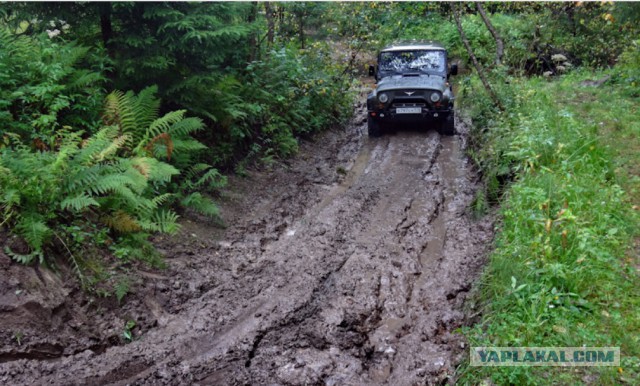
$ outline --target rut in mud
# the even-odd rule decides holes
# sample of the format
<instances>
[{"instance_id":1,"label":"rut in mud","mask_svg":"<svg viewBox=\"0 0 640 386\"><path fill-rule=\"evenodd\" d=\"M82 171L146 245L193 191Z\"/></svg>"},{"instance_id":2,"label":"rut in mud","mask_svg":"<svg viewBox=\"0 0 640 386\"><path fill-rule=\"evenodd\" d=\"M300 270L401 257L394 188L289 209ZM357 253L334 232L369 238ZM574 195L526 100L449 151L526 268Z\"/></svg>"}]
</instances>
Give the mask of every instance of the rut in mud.
<instances>
[{"instance_id":1,"label":"rut in mud","mask_svg":"<svg viewBox=\"0 0 640 386\"><path fill-rule=\"evenodd\" d=\"M339 133L327 133L314 143L305 145L300 155L288 169L252 180L255 185L245 214L233 220L221 240L191 256L170 260L172 278L168 283L188 282L189 296L147 300L158 326L129 345L112 347L103 352L86 351L49 360L17 359L0 364L0 382L7 384L240 384L317 384L340 385L383 384L402 385L442 383L451 377L463 355L468 352L462 339L453 331L467 322L461 306L479 273L492 237L491 219L472 220L468 208L479 183L463 153L467 127L457 121L459 136L443 137L434 132L401 131L375 139L365 138L364 109L360 106L355 123ZM180 277L183 270L193 273Z\"/></svg>"}]
</instances>

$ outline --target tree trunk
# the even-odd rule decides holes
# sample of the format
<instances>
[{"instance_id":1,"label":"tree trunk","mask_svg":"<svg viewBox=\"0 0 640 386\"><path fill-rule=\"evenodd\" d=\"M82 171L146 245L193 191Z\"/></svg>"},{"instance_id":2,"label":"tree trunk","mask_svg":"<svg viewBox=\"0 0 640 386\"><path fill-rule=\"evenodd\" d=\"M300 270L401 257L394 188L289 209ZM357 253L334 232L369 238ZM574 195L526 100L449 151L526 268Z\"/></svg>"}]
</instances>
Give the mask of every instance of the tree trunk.
<instances>
[{"instance_id":1,"label":"tree trunk","mask_svg":"<svg viewBox=\"0 0 640 386\"><path fill-rule=\"evenodd\" d=\"M301 49L305 49L305 42L304 23L304 19L305 15L301 12L298 16L299 37L299 38Z\"/></svg>"},{"instance_id":2,"label":"tree trunk","mask_svg":"<svg viewBox=\"0 0 640 386\"><path fill-rule=\"evenodd\" d=\"M481 16L485 24L490 32L494 38L496 42L496 65L500 67L504 52L504 46L502 38L492 24L490 20L487 16L483 7L481 3L477 1L476 5L477 9Z\"/></svg>"},{"instance_id":3,"label":"tree trunk","mask_svg":"<svg viewBox=\"0 0 640 386\"><path fill-rule=\"evenodd\" d=\"M249 45L248 62L253 62L256 58L256 54L258 50L258 45L257 32L252 32L249 38ZM252 25L256 21L258 10L258 4L255 0L252 3L250 12L247 19L248 24Z\"/></svg>"},{"instance_id":4,"label":"tree trunk","mask_svg":"<svg viewBox=\"0 0 640 386\"><path fill-rule=\"evenodd\" d=\"M468 54L470 57L486 90L489 94L493 101L500 111L505 111L498 97L493 90L490 85L486 77L483 69L477 60L476 56L475 56L468 40L463 30L460 20L459 10L457 5L453 5L453 11L454 17L459 34Z\"/></svg>"},{"instance_id":5,"label":"tree trunk","mask_svg":"<svg viewBox=\"0 0 640 386\"><path fill-rule=\"evenodd\" d=\"M267 23L267 43L269 49L273 46L275 37L275 18L274 11L269 1L264 2L265 11Z\"/></svg>"},{"instance_id":6,"label":"tree trunk","mask_svg":"<svg viewBox=\"0 0 640 386\"><path fill-rule=\"evenodd\" d=\"M111 59L115 59L115 50L112 42L113 34L112 20L111 16L112 10L112 4L108 2L98 3L98 10L100 22L100 28L102 40L108 57ZM115 66L106 71L106 76L109 81L110 86L114 84L117 78L117 70Z\"/></svg>"},{"instance_id":7,"label":"tree trunk","mask_svg":"<svg viewBox=\"0 0 640 386\"><path fill-rule=\"evenodd\" d=\"M113 48L111 42L113 32L111 18L111 13L112 7L111 3L105 2L99 4L99 13L100 21L101 35L105 49L107 50L109 57L113 58Z\"/></svg>"}]
</instances>

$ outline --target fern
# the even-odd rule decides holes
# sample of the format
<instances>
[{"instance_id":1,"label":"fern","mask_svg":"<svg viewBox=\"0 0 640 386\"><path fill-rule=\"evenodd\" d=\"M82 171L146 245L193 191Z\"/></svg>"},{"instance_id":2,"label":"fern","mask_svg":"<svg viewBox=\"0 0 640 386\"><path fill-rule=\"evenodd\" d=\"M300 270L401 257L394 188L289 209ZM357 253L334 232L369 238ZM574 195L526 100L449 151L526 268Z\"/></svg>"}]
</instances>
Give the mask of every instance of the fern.
<instances>
[{"instance_id":1,"label":"fern","mask_svg":"<svg viewBox=\"0 0 640 386\"><path fill-rule=\"evenodd\" d=\"M155 120L159 113L160 107L160 100L156 97L157 91L157 86L153 85L145 88L139 93L135 101L139 108L136 111L136 119L139 125L145 128L150 127L153 121Z\"/></svg>"},{"instance_id":2,"label":"fern","mask_svg":"<svg viewBox=\"0 0 640 386\"><path fill-rule=\"evenodd\" d=\"M153 121L146 131L146 138L152 138L161 134L166 133L170 133L172 126L184 119L184 115L187 110L178 110L165 114L164 116Z\"/></svg>"},{"instance_id":3,"label":"fern","mask_svg":"<svg viewBox=\"0 0 640 386\"><path fill-rule=\"evenodd\" d=\"M65 210L72 209L77 212L79 212L91 206L99 206L99 203L93 198L84 193L77 196L71 197L66 198L61 202L60 207Z\"/></svg>"},{"instance_id":4,"label":"fern","mask_svg":"<svg viewBox=\"0 0 640 386\"><path fill-rule=\"evenodd\" d=\"M36 251L40 251L45 243L48 241L52 234L52 231L41 217L32 213L30 213L23 217L21 216L16 225L15 228L20 236L22 236L32 249Z\"/></svg>"},{"instance_id":5,"label":"fern","mask_svg":"<svg viewBox=\"0 0 640 386\"><path fill-rule=\"evenodd\" d=\"M73 127L77 130L93 130L98 119L101 104L103 100L103 84L105 79L102 73L88 68L99 68L105 59L100 55L95 55L92 49L72 43L55 42L38 34L27 34L15 35L8 30L6 23L0 26L0 97L0 137L6 133L17 134L23 143L39 141L41 148L55 148L56 133L65 127ZM12 19L20 19L13 14Z\"/></svg>"},{"instance_id":6,"label":"fern","mask_svg":"<svg viewBox=\"0 0 640 386\"><path fill-rule=\"evenodd\" d=\"M126 278L120 278L116 283L114 287L114 292L118 303L122 303L121 302L125 296L129 293L130 289L130 284L129 280L125 277Z\"/></svg>"},{"instance_id":7,"label":"fern","mask_svg":"<svg viewBox=\"0 0 640 386\"><path fill-rule=\"evenodd\" d=\"M122 233L127 233L140 231L142 228L136 219L131 215L121 210L119 210L114 213L110 215L103 217L103 222L112 229Z\"/></svg>"},{"instance_id":8,"label":"fern","mask_svg":"<svg viewBox=\"0 0 640 386\"><path fill-rule=\"evenodd\" d=\"M126 158L119 155L124 142L116 127L107 127L85 140L73 133L61 133L59 138L60 148L58 152L52 151L34 152L22 145L14 149L0 148L0 209L3 216L3 224L26 242L30 250L28 254L10 253L16 260L25 263L32 263L38 256L43 263L45 248L52 246L52 235L56 235L71 256L75 256L71 249L81 247L78 241L69 247L62 240L65 232L75 232L68 222L80 221L89 222L91 218L98 218L112 230L124 235L144 231L175 232L177 228L177 215L171 211L158 209L171 200L172 194L157 194L156 189L168 183L179 171L173 166L153 158L145 157ZM71 262L79 266L80 260ZM89 210L92 216L86 216ZM68 238L73 240L72 233Z\"/></svg>"},{"instance_id":9,"label":"fern","mask_svg":"<svg viewBox=\"0 0 640 386\"><path fill-rule=\"evenodd\" d=\"M22 264L27 265L31 264L37 257L42 264L43 258L42 251L34 251L28 254L19 254L12 251L9 247L5 247L4 250L5 253L14 260Z\"/></svg>"},{"instance_id":10,"label":"fern","mask_svg":"<svg viewBox=\"0 0 640 386\"><path fill-rule=\"evenodd\" d=\"M169 132L172 136L179 137L184 137L192 134L203 129L204 125L203 121L200 118L190 117L189 118L185 118L175 123L169 128Z\"/></svg>"},{"instance_id":11,"label":"fern","mask_svg":"<svg viewBox=\"0 0 640 386\"><path fill-rule=\"evenodd\" d=\"M155 181L166 182L170 181L172 177L180 173L178 169L171 165L157 160L155 159L149 158L147 162L148 162L150 167L149 172L149 179Z\"/></svg>"},{"instance_id":12,"label":"fern","mask_svg":"<svg viewBox=\"0 0 640 386\"><path fill-rule=\"evenodd\" d=\"M151 231L157 231L170 234L176 234L180 228L180 226L177 222L178 216L173 212L165 210L162 210L157 212L153 215L151 219L147 220L141 221L141 228Z\"/></svg>"},{"instance_id":13,"label":"fern","mask_svg":"<svg viewBox=\"0 0 640 386\"><path fill-rule=\"evenodd\" d=\"M175 194L171 193L167 193L156 196L152 200L155 207L159 207L164 205L170 202L175 199Z\"/></svg>"},{"instance_id":14,"label":"fern","mask_svg":"<svg viewBox=\"0 0 640 386\"><path fill-rule=\"evenodd\" d=\"M220 212L218 207L211 199L204 197L200 192L195 192L186 196L181 200L181 204L186 207L194 210L197 212L213 219L219 219Z\"/></svg>"},{"instance_id":15,"label":"fern","mask_svg":"<svg viewBox=\"0 0 640 386\"><path fill-rule=\"evenodd\" d=\"M214 168L210 168L207 172L202 175L194 184L195 187L202 187L206 184L211 188L215 189L224 187L226 185L227 181L226 177L220 174L218 170Z\"/></svg>"}]
</instances>

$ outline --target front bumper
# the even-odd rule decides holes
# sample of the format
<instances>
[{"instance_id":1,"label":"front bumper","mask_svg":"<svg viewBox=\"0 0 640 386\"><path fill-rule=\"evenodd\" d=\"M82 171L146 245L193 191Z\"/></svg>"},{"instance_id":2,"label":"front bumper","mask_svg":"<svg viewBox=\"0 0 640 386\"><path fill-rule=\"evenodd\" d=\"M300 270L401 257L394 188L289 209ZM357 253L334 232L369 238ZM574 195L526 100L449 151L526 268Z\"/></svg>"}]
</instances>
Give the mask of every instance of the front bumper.
<instances>
[{"instance_id":1,"label":"front bumper","mask_svg":"<svg viewBox=\"0 0 640 386\"><path fill-rule=\"evenodd\" d=\"M390 108L368 110L368 115L373 119L380 122L408 122L406 123L415 122L429 122L445 120L450 115L452 111L450 108L436 109L424 107L411 107L420 109L420 113L398 113L398 107L388 107ZM404 106L400 108L405 108Z\"/></svg>"}]
</instances>

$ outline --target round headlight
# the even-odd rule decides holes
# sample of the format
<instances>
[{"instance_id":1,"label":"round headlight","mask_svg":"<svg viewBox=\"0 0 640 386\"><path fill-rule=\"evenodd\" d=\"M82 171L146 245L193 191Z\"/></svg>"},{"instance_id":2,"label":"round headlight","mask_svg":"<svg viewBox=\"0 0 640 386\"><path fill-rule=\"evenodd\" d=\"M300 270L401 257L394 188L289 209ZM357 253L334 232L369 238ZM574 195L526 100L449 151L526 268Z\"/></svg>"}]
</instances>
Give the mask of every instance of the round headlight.
<instances>
[{"instance_id":1,"label":"round headlight","mask_svg":"<svg viewBox=\"0 0 640 386\"><path fill-rule=\"evenodd\" d=\"M384 103L388 102L389 98L387 94L383 93L379 95L378 96L378 100L382 103Z\"/></svg>"},{"instance_id":2,"label":"round headlight","mask_svg":"<svg viewBox=\"0 0 640 386\"><path fill-rule=\"evenodd\" d=\"M435 92L431 94L430 99L433 103L440 101L441 97L439 93L437 92Z\"/></svg>"}]
</instances>

